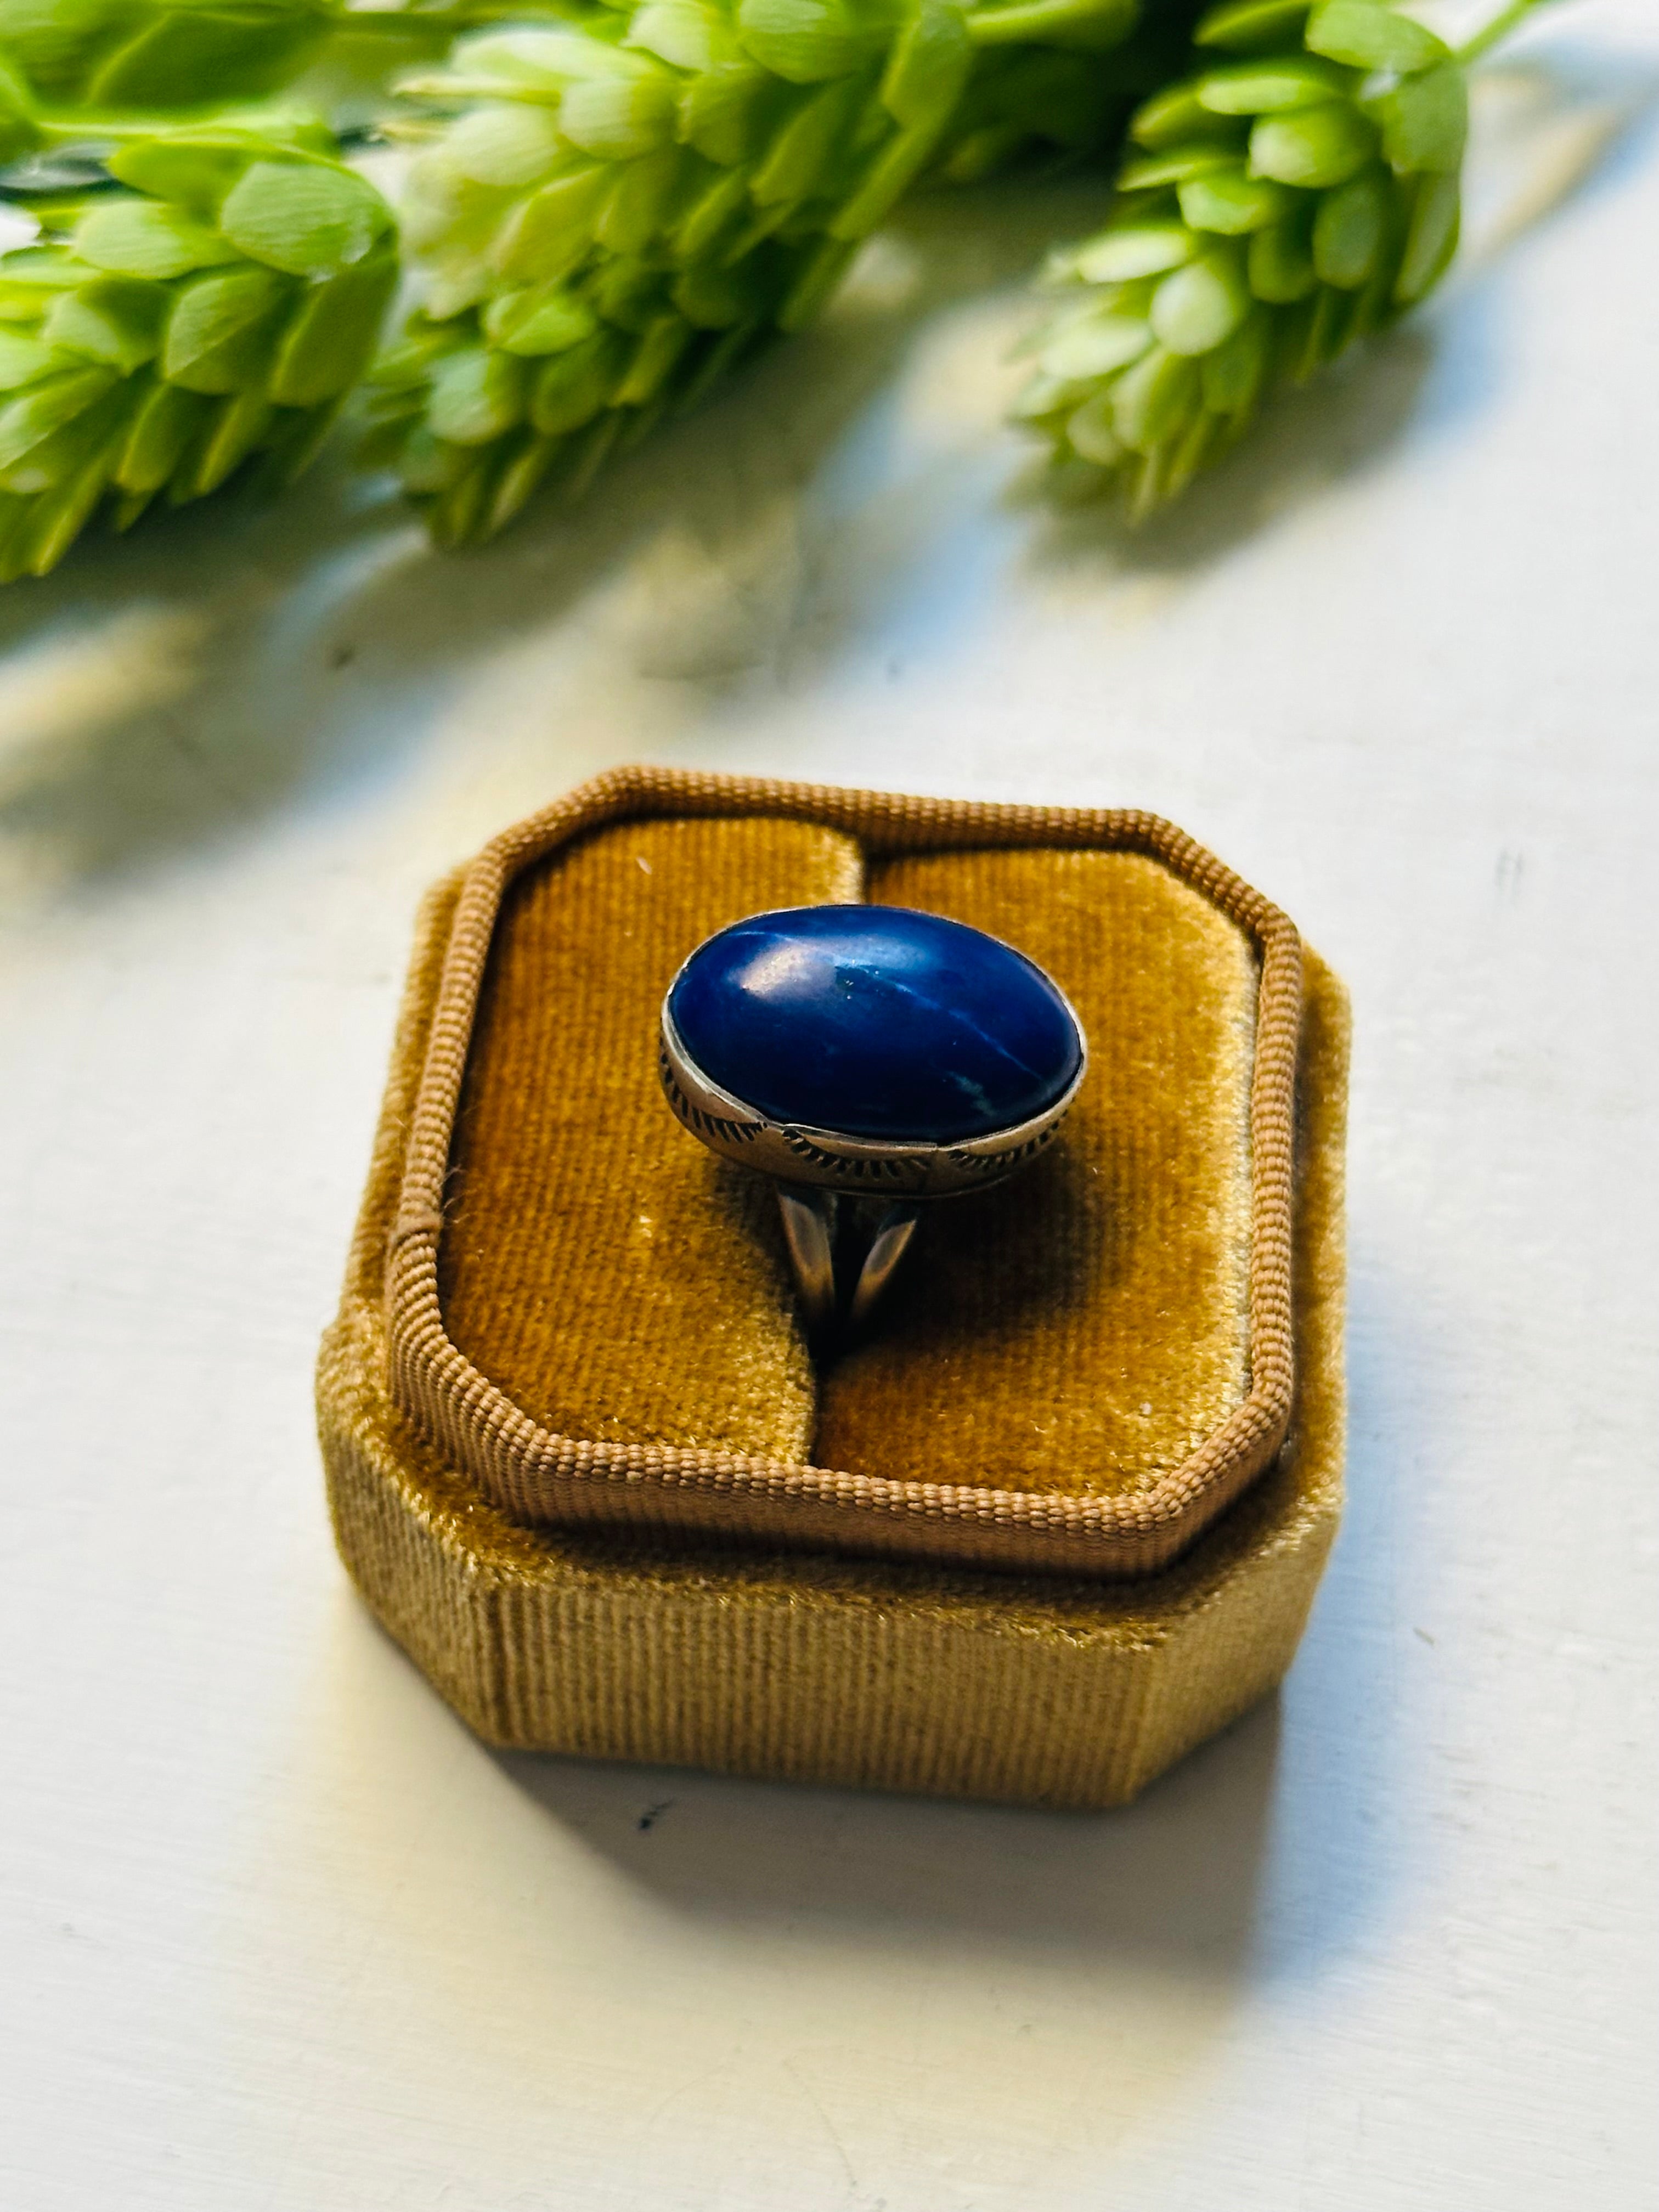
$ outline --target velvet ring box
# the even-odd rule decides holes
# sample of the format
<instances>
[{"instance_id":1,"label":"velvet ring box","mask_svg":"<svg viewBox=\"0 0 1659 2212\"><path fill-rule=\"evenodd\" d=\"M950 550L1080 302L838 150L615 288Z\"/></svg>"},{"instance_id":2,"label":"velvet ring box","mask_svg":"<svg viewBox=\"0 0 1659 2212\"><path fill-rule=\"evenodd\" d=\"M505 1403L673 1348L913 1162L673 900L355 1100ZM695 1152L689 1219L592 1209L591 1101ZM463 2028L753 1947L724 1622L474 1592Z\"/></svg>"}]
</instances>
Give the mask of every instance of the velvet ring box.
<instances>
[{"instance_id":1,"label":"velvet ring box","mask_svg":"<svg viewBox=\"0 0 1659 2212\"><path fill-rule=\"evenodd\" d=\"M499 1745L1057 1806L1118 1803L1277 1683L1292 1656L1339 1517L1341 1480L1341 1163L1348 1026L1343 991L1279 912L1172 826L1146 815L976 805L655 770L606 775L500 838L426 902L343 1300L319 1366L319 1425L338 1547L368 1605L471 1726ZM659 1094L654 1031L664 988L692 946L725 923L769 908L856 899L925 908L991 930L1048 968L1081 1015L1091 1072L1059 1142L1013 1182L930 1208L878 1328L820 1371L803 1340L770 1189L682 1131Z\"/></svg>"}]
</instances>

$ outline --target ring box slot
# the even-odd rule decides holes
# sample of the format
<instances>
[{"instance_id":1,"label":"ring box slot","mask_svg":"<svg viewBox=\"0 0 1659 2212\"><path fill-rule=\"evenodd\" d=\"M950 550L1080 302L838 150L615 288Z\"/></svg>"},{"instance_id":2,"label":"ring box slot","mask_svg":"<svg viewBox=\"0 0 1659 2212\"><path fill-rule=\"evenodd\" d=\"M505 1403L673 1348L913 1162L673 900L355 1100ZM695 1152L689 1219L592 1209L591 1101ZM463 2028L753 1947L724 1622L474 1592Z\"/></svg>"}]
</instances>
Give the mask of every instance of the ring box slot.
<instances>
[{"instance_id":1,"label":"ring box slot","mask_svg":"<svg viewBox=\"0 0 1659 2212\"><path fill-rule=\"evenodd\" d=\"M1247 934L1201 895L1143 854L1037 848L895 856L871 868L868 896L945 914L1011 941L1055 977L1078 1013L1090 1044L1090 1072L1059 1142L1019 1176L988 1193L931 1207L878 1332L823 1377L813 1455L820 1465L926 1480L944 1468L972 1468L987 1486L1029 1492L1133 1495L1170 1478L1243 1404L1249 1391L1250 1097L1260 967Z\"/></svg>"}]
</instances>

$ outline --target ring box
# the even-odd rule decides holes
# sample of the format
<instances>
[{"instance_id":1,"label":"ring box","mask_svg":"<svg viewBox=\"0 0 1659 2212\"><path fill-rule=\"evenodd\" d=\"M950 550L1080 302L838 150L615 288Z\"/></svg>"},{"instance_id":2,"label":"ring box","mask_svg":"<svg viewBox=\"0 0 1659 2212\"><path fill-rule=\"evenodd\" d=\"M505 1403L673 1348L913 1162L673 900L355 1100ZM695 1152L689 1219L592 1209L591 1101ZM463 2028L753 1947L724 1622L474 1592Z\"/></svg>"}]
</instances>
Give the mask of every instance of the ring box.
<instances>
[{"instance_id":1,"label":"ring box","mask_svg":"<svg viewBox=\"0 0 1659 2212\"><path fill-rule=\"evenodd\" d=\"M497 1744L1057 1806L1118 1803L1275 1684L1292 1656L1340 1510L1341 1151L1346 1066L1346 997L1281 915L1171 827L1147 816L957 805L645 769L604 777L498 841L427 901L341 1313L325 1339L318 1384L322 1442L339 1549L372 1609L471 1726ZM865 897L949 914L1004 937L1055 975L1090 1035L1091 1073L1061 1140L1014 1182L932 1208L876 1331L821 1373L809 1358L766 1186L696 1146L656 1095L655 1018L665 981L703 935L764 908Z\"/></svg>"}]
</instances>

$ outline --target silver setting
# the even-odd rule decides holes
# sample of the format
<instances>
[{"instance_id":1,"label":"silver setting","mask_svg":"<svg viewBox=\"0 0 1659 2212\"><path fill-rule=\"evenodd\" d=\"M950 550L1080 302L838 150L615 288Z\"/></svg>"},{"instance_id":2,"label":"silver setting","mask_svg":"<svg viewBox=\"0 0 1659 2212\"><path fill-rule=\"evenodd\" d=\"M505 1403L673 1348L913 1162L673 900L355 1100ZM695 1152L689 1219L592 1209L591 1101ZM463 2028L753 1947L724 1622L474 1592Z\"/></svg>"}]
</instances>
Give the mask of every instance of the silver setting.
<instances>
[{"instance_id":1,"label":"silver setting","mask_svg":"<svg viewBox=\"0 0 1659 2212\"><path fill-rule=\"evenodd\" d=\"M923 1202L990 1188L1032 1163L1056 1137L1088 1072L1087 1039L1067 1004L1081 1049L1077 1075L1060 1098L1041 1115L980 1138L945 1144L900 1144L772 1119L708 1079L686 1050L670 1012L671 987L661 1010L659 1070L665 1097L681 1124L711 1151L775 1181L784 1231L808 1328L820 1335L855 1332L867 1322L911 1243Z\"/></svg>"},{"instance_id":2,"label":"silver setting","mask_svg":"<svg viewBox=\"0 0 1659 2212\"><path fill-rule=\"evenodd\" d=\"M1043 1115L976 1139L944 1144L901 1144L773 1120L713 1082L694 1062L680 1040L665 998L660 1022L659 1075L669 1104L683 1125L714 1152L780 1180L860 1195L934 1199L988 1188L1030 1164L1053 1140L1076 1097L1088 1069L1087 1043L1073 1013L1082 1053L1077 1074L1066 1092Z\"/></svg>"}]
</instances>

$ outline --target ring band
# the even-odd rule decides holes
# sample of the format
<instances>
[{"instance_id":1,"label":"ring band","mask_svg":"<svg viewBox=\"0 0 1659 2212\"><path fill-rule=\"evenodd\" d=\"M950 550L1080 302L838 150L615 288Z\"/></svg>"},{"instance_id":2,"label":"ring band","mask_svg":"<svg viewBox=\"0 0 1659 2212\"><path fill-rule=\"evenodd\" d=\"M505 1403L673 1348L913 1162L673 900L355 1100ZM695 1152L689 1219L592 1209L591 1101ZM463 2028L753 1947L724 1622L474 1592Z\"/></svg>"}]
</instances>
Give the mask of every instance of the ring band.
<instances>
[{"instance_id":1,"label":"ring band","mask_svg":"<svg viewBox=\"0 0 1659 2212\"><path fill-rule=\"evenodd\" d=\"M711 1151L774 1180L805 1319L817 1335L854 1333L866 1322L909 1245L923 1203L990 1188L1032 1163L1054 1139L1087 1073L1087 1044L1073 1010L1050 976L1002 940L940 916L876 906L826 906L758 915L704 939L678 970L662 1002L659 1066L665 1098L682 1125Z\"/></svg>"}]
</instances>

